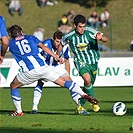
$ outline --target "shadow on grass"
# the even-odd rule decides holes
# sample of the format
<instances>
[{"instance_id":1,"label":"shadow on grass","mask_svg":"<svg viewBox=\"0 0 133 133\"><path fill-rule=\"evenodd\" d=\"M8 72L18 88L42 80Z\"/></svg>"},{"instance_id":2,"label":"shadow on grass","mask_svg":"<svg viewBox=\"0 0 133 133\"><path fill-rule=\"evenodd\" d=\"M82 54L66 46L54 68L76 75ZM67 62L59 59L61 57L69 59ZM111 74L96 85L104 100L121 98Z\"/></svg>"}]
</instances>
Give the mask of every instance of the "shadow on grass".
<instances>
[{"instance_id":1,"label":"shadow on grass","mask_svg":"<svg viewBox=\"0 0 133 133\"><path fill-rule=\"evenodd\" d=\"M102 102L109 103L122 102L126 104L133 103L133 101L117 101L111 100L113 101L99 101Z\"/></svg>"},{"instance_id":2,"label":"shadow on grass","mask_svg":"<svg viewBox=\"0 0 133 133\"><path fill-rule=\"evenodd\" d=\"M95 132L102 133L97 129L90 129L90 131L73 131L72 127L71 129L68 129L68 131L64 130L60 130L46 129L31 129L17 128L8 128L4 127L6 128L3 127L1 128L0 129L0 133L10 133L8 132L13 133L80 133L78 132L85 133L89 133L87 132L92 133L97 133Z\"/></svg>"},{"instance_id":3,"label":"shadow on grass","mask_svg":"<svg viewBox=\"0 0 133 133\"><path fill-rule=\"evenodd\" d=\"M49 111L45 112L47 111L42 112L38 112L38 114L42 114L53 115L75 115L75 113L70 113L71 111L67 109L68 110L64 109L66 110L62 109L64 110L57 110L57 109L53 111ZM10 115L13 111L11 110L0 110L0 114ZM22 111L26 114L31 114L31 111ZM66 113L65 111L69 111L69 113ZM64 112L65 113L61 112L59 111L64 111ZM57 113L57 111L58 111L58 112ZM74 112L74 111L73 110L73 112Z\"/></svg>"},{"instance_id":4,"label":"shadow on grass","mask_svg":"<svg viewBox=\"0 0 133 133\"><path fill-rule=\"evenodd\" d=\"M31 129L26 129L23 127L18 127L20 128L16 127L17 128L13 127L0 127L0 133L10 133L8 132L13 133L94 133L98 132L99 133L104 133L100 131L102 130L101 129L97 129L96 127L96 129L91 127L88 129L83 129L82 131L80 130L81 131L76 131L72 128L65 129L63 130L57 130L52 128L54 127L52 127L45 129L46 128L41 126L44 126L41 124L36 123L38 124L33 124L31 125ZM73 112L73 114L54 112L39 112L39 114L55 115L75 115ZM4 115L8 115L12 113L14 111L10 110L0 110L0 114ZM29 111L24 111L25 114L34 115ZM89 116L85 115L83 116L87 116L87 117ZM11 117L10 115L9 117ZM44 129L42 129L43 127Z\"/></svg>"},{"instance_id":5,"label":"shadow on grass","mask_svg":"<svg viewBox=\"0 0 133 133\"><path fill-rule=\"evenodd\" d=\"M101 110L98 115L100 115L109 116L113 114L113 111L111 110ZM132 114L133 110L132 108L128 108L126 114L124 115L128 116L126 115L133 116L133 112Z\"/></svg>"}]
</instances>

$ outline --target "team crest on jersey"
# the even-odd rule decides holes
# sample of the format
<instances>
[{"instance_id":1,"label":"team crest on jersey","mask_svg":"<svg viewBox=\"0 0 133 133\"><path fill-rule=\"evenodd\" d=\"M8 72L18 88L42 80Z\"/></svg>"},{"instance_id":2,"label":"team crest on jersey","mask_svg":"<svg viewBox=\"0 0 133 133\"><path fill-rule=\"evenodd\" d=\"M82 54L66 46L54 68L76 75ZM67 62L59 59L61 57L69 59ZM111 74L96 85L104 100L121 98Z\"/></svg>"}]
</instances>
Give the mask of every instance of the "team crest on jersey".
<instances>
[{"instance_id":1,"label":"team crest on jersey","mask_svg":"<svg viewBox=\"0 0 133 133\"><path fill-rule=\"evenodd\" d=\"M77 49L81 51L85 50L87 48L87 44L85 43L80 43L77 45Z\"/></svg>"}]
</instances>

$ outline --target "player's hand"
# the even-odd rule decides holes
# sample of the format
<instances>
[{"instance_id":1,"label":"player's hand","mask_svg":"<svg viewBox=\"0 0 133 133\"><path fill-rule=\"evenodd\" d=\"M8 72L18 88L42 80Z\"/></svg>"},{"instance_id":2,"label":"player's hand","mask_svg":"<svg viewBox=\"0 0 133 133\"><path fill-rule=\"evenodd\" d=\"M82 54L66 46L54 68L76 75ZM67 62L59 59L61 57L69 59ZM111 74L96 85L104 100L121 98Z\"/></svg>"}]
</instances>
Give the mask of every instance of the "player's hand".
<instances>
[{"instance_id":1,"label":"player's hand","mask_svg":"<svg viewBox=\"0 0 133 133\"><path fill-rule=\"evenodd\" d=\"M99 40L103 39L102 38L102 33L100 32L99 31L96 35L96 39Z\"/></svg>"},{"instance_id":2,"label":"player's hand","mask_svg":"<svg viewBox=\"0 0 133 133\"><path fill-rule=\"evenodd\" d=\"M62 58L58 58L61 59L59 61L62 65L64 62L64 60Z\"/></svg>"},{"instance_id":3,"label":"player's hand","mask_svg":"<svg viewBox=\"0 0 133 133\"><path fill-rule=\"evenodd\" d=\"M55 60L58 62L60 62L62 65L64 62L65 61L61 58L57 57Z\"/></svg>"}]
</instances>

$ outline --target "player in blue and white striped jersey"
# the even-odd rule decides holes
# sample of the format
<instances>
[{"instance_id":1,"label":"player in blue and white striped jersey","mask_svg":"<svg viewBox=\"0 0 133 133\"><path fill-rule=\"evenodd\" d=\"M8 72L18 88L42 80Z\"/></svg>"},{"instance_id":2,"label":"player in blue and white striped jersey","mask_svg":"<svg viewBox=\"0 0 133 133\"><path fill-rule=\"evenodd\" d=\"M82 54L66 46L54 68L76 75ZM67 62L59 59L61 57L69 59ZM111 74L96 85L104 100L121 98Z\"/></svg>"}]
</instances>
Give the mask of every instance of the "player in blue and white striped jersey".
<instances>
[{"instance_id":1,"label":"player in blue and white striped jersey","mask_svg":"<svg viewBox=\"0 0 133 133\"><path fill-rule=\"evenodd\" d=\"M60 57L64 58L64 62L65 62L63 65L58 63L55 63L54 58L50 55L41 50L42 51L40 51L42 55L46 58L46 63L58 74L66 80L70 80L72 81L70 77L70 62L69 64L70 53L69 46L67 45L65 45L60 53L60 54L59 58ZM59 37L63 35L61 31L57 31L53 34L53 38L51 39L44 40L42 43L49 48L55 53L57 52L58 47L60 44L61 37ZM33 101L32 114L37 114L38 112L38 106L40 99L42 95L42 88L44 84L45 83L41 80L39 80L37 85L34 90L34 96ZM82 97L76 93L74 93L71 91L69 92L71 93L73 99L77 105L78 103L78 99ZM86 110L81 110L85 113L83 114L89 114Z\"/></svg>"},{"instance_id":2,"label":"player in blue and white striped jersey","mask_svg":"<svg viewBox=\"0 0 133 133\"><path fill-rule=\"evenodd\" d=\"M65 80L61 77L46 64L45 59L40 53L38 49L38 47L39 47L45 51L47 53L52 56L58 61L62 63L63 63L63 60L61 59L56 55L47 47L42 44L36 37L29 35L24 35L21 27L17 25L14 25L7 29L11 38L10 42L9 43L9 49L18 64L22 69L23 70L19 72L13 80L10 85L10 89L13 102L16 108L16 112L15 110L11 115L12 116L22 116L25 114L22 112L21 101L21 97L18 88L24 85L27 85L39 80L40 79L44 79L48 81L51 81L72 91L78 93L88 101L93 100L93 99L89 97L86 93L84 93L80 87L75 83L74 82Z\"/></svg>"}]
</instances>

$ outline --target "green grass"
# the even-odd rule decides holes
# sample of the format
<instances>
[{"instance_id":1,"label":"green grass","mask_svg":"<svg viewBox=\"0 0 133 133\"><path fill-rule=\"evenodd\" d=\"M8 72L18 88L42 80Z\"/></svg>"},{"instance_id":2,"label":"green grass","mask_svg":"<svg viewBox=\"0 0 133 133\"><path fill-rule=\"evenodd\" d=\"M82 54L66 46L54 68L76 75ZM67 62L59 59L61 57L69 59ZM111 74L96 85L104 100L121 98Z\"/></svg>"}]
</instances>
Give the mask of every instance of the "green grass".
<instances>
[{"instance_id":1,"label":"green grass","mask_svg":"<svg viewBox=\"0 0 133 133\"><path fill-rule=\"evenodd\" d=\"M33 88L21 88L20 91L22 99L22 104L23 110L25 114L23 117L15 117L7 116L14 110L14 106L12 102L9 89L0 89L1 101L0 99L1 104L0 111L0 133L9 133L9 131L15 133L30 133L28 132L39 133L44 132L51 133L80 133L78 132L85 133L130 133L129 129L133 121L133 117L132 112L133 112L132 103L133 98L132 95L133 92L131 87L110 87L106 88L95 88L95 94L97 98L100 102L101 111L97 113L94 113L89 103L85 103L85 108L87 108L90 113L90 116L76 115L74 114L76 106L71 98L67 89L57 88L43 88L43 95L39 105L39 114L36 115L30 114L32 106ZM125 103L127 107L127 113L123 116L115 116L112 112L112 108L113 104L118 101L121 101Z\"/></svg>"},{"instance_id":2,"label":"green grass","mask_svg":"<svg viewBox=\"0 0 133 133\"><path fill-rule=\"evenodd\" d=\"M0 13L5 17L7 24L8 27L14 24L17 24L23 27L25 33L29 34L33 34L33 31L34 33L36 27L39 26L43 27L45 30L45 39L51 37L57 28L57 23L58 21L64 13L67 13L70 9L74 9L77 14L79 13L83 13L87 18L94 9L84 7L74 3L64 2L61 0L59 0L59 4L52 7L48 6L45 8L39 8L37 5L36 0L20 0L21 4L23 8L23 14L20 18L17 13L17 11L14 15L14 17L10 16L8 12L8 7L7 5L9 0L0 0ZM127 51L129 50L130 42L133 37L133 26L132 13L133 1L131 0L111 0L105 8L109 10L111 18L111 24L110 28L106 29L99 29L109 38L109 42L105 44L107 45L105 46L111 47L111 44L114 50ZM99 15L105 9L102 7L97 7L96 9Z\"/></svg>"}]
</instances>

